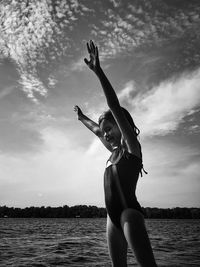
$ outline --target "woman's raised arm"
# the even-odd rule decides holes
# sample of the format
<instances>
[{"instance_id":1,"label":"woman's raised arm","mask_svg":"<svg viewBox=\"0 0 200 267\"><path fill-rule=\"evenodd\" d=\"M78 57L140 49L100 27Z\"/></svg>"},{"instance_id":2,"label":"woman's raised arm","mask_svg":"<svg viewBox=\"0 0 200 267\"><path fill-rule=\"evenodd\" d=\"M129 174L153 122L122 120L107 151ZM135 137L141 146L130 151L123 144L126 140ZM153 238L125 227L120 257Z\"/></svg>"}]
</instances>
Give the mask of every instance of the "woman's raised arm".
<instances>
[{"instance_id":1,"label":"woman's raised arm","mask_svg":"<svg viewBox=\"0 0 200 267\"><path fill-rule=\"evenodd\" d=\"M96 74L99 79L103 89L107 102L108 106L110 109L117 123L122 135L125 142L130 153L132 153L139 157L141 157L140 146L136 136L131 126L125 116L122 109L121 108L119 101L115 92L111 84L105 74L100 65L98 50L97 45L96 47L92 41L89 42L91 43L87 43L87 47L90 58L90 60L89 60L85 58L84 60L85 62L92 71Z\"/></svg>"}]
</instances>

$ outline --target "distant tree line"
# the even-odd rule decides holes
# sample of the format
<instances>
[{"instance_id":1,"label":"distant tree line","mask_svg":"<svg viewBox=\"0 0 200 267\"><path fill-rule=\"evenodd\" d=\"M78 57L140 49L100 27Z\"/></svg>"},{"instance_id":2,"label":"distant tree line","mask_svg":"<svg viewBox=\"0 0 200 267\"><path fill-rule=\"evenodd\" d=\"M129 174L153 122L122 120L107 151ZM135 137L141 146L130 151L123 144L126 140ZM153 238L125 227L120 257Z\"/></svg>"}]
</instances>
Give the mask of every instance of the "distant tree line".
<instances>
[{"instance_id":1,"label":"distant tree line","mask_svg":"<svg viewBox=\"0 0 200 267\"><path fill-rule=\"evenodd\" d=\"M181 207L169 208L165 209L159 208L151 208L148 207L144 208L145 217L148 218L153 218L160 219L158 218L165 219L200 219L200 208L179 208Z\"/></svg>"},{"instance_id":2,"label":"distant tree line","mask_svg":"<svg viewBox=\"0 0 200 267\"><path fill-rule=\"evenodd\" d=\"M106 212L105 208L99 208L95 206L78 205L70 207L66 205L65 206L59 207L35 207L17 208L4 206L0 206L0 217L5 217L26 218L73 218L77 217L88 218L97 218L106 217Z\"/></svg>"},{"instance_id":3,"label":"distant tree line","mask_svg":"<svg viewBox=\"0 0 200 267\"><path fill-rule=\"evenodd\" d=\"M0 217L3 218L9 217L16 218L80 218L105 218L107 213L105 208L97 207L96 206L78 205L70 207L66 205L61 207L35 207L17 208L4 206L0 206ZM180 208L180 207L164 209L160 208L153 208L147 207L143 209L146 218L165 219L200 219L200 208Z\"/></svg>"}]
</instances>

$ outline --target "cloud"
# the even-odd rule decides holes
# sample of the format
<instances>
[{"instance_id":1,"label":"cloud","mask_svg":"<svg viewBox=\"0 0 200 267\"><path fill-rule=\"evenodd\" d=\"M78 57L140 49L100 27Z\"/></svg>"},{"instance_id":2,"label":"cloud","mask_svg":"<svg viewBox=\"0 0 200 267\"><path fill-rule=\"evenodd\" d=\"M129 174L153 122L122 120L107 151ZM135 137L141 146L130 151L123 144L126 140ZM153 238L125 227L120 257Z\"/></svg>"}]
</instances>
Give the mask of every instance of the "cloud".
<instances>
[{"instance_id":1,"label":"cloud","mask_svg":"<svg viewBox=\"0 0 200 267\"><path fill-rule=\"evenodd\" d=\"M16 63L20 78L19 81L20 89L25 92L27 96L35 102L38 102L37 96L47 96L48 84L48 75L51 76L58 62L63 60L63 58L69 58L74 56L73 52L77 49L72 36L75 30L79 32L80 21L79 18L84 15L94 13L93 9L76 0L64 1L66 0L56 1L49 0L20 2L12 0L8 3L0 3L1 15L1 25L0 50L2 57L7 58L9 57ZM52 82L48 85L52 86Z\"/></svg>"},{"instance_id":2,"label":"cloud","mask_svg":"<svg viewBox=\"0 0 200 267\"><path fill-rule=\"evenodd\" d=\"M131 81L127 82L124 88L124 89L121 90L117 95L120 101L123 101L121 102L125 101L129 103L132 103L131 98L132 93L135 92L136 92L137 88L136 89L136 85L134 81Z\"/></svg>"},{"instance_id":3,"label":"cloud","mask_svg":"<svg viewBox=\"0 0 200 267\"><path fill-rule=\"evenodd\" d=\"M130 55L136 49L144 46L149 47L153 45L161 46L170 41L173 35L174 39L182 38L186 30L193 32L194 24L198 25L199 21L199 7L188 3L188 10L179 6L178 9L163 2L159 4L155 1L135 1L131 5L129 1L110 0L105 2L100 6L97 2L84 4L77 0L61 1L44 0L37 2L33 1L23 2L18 2L13 0L8 3L2 2L0 5L2 15L1 20L1 25L0 50L4 57L10 57L16 62L20 77L22 74L21 88L28 96L36 102L35 95L39 94L43 96L47 95L47 89L41 78L38 74L42 67L49 74L53 68L53 65L64 57L69 58L74 56L73 52L77 52L77 46L75 42L83 42L82 36L76 40L73 36L80 32L88 36L93 35L100 44L100 54L103 60L110 58L117 57L121 54ZM193 36L193 42L185 46L183 50L188 52L183 57L186 65L191 64L191 51L195 44L195 40L198 39L198 26ZM198 49L196 49L196 54L192 62L198 64L200 59ZM77 62L72 66L76 69L82 69L82 65ZM176 68L177 64L170 63L172 68ZM26 80L25 84L22 80Z\"/></svg>"},{"instance_id":4,"label":"cloud","mask_svg":"<svg viewBox=\"0 0 200 267\"><path fill-rule=\"evenodd\" d=\"M107 8L105 11L105 15L100 25L97 23L94 24L92 32L96 39L100 40L100 54L104 60L105 59L116 58L120 56L128 56L133 58L133 62L139 51L152 51L155 47L155 51L161 51L163 55L166 55L165 60L166 64L158 67L161 69L160 77L161 75L164 79L168 78L175 72L179 73L187 68L194 69L200 64L199 41L199 35L198 31L200 18L199 13L200 7L196 4L184 3L184 5L179 4L174 6L164 2L150 1L134 1L134 3L126 2L119 8ZM166 46L170 50L167 56L165 53ZM195 14L196 21L193 20L193 14ZM189 8L184 8L186 6Z\"/></svg>"},{"instance_id":5,"label":"cloud","mask_svg":"<svg viewBox=\"0 0 200 267\"><path fill-rule=\"evenodd\" d=\"M40 47L44 45L44 40L48 33L49 34L51 27L49 23L47 8L44 3L44 1L34 7L31 3L28 7L23 3L17 3L13 1L9 4L1 4L2 19L1 21L3 28L1 39L1 43L3 47L2 50L5 57L10 56L17 64L21 79L22 90L27 93L28 97L29 97L36 101L33 93L36 91L42 95L43 95L47 92L41 82L36 75L34 78L32 77L36 72L36 62L42 59L38 50ZM31 75L28 69L32 71Z\"/></svg>"},{"instance_id":6,"label":"cloud","mask_svg":"<svg viewBox=\"0 0 200 267\"><path fill-rule=\"evenodd\" d=\"M33 152L38 152L40 149L42 145L42 140L40 135L38 131L36 130L19 123L18 121L13 120L9 120L9 121L5 119L0 121L1 132L0 135L0 154L7 154L14 155L29 154Z\"/></svg>"},{"instance_id":7,"label":"cloud","mask_svg":"<svg viewBox=\"0 0 200 267\"><path fill-rule=\"evenodd\" d=\"M193 125L189 127L188 126L188 131L192 134L196 133L200 133L200 125L195 124Z\"/></svg>"},{"instance_id":8,"label":"cloud","mask_svg":"<svg viewBox=\"0 0 200 267\"><path fill-rule=\"evenodd\" d=\"M2 3L0 5L2 15L1 20L1 24L2 28L0 40L2 54L6 57L10 57L17 65L20 78L20 82L21 88L33 101L37 102L35 95L36 92L42 96L46 96L47 90L40 77L38 74L38 65L43 66L49 64L53 61L57 60L65 51L68 44L66 41L67 37L66 35L64 39L60 26L61 22L57 23L54 19L53 13L55 10L52 3L47 3L46 1L34 2L34 1L25 3L23 2L17 2L13 0L10 4ZM66 16L62 8L63 0L60 4L57 14L61 21L61 9L62 11L62 16ZM64 25L68 24L67 21L62 21ZM71 14L71 20L73 20L73 14ZM65 7L65 9L70 10Z\"/></svg>"},{"instance_id":9,"label":"cloud","mask_svg":"<svg viewBox=\"0 0 200 267\"><path fill-rule=\"evenodd\" d=\"M27 97L31 99L36 103L38 103L38 99L35 97L35 93L39 93L42 96L47 96L47 89L43 84L37 75L34 75L29 73L25 71L24 70L21 74L20 81L19 79L19 84L22 85L22 90L26 93Z\"/></svg>"},{"instance_id":10,"label":"cloud","mask_svg":"<svg viewBox=\"0 0 200 267\"><path fill-rule=\"evenodd\" d=\"M119 0L108 0L113 4L114 8L118 8L121 4L121 1Z\"/></svg>"},{"instance_id":11,"label":"cloud","mask_svg":"<svg viewBox=\"0 0 200 267\"><path fill-rule=\"evenodd\" d=\"M0 164L2 167L0 171L0 189L5 188L6 192L1 192L1 203L21 206L38 205L38 202L43 205L68 205L83 204L103 205L103 188L102 177L105 160L101 155L96 157L92 152L92 148L86 150L81 147L72 145L71 141L69 136L58 129L51 127L47 127L41 130L41 134L44 146L40 153L23 156L0 155ZM44 198L38 200L38 194L42 194ZM28 193L30 194L30 198L26 198ZM16 190L12 190L14 184ZM10 192L12 192L12 198L10 193Z\"/></svg>"},{"instance_id":12,"label":"cloud","mask_svg":"<svg viewBox=\"0 0 200 267\"><path fill-rule=\"evenodd\" d=\"M0 155L0 181L1 197L0 202L5 205L14 206L39 206L43 205L48 206L87 204L102 206L104 205L103 192L103 175L105 164L109 154L98 139L93 139L89 147L85 150L83 147L73 146L68 135L52 127L49 127L40 131L45 145L40 153L23 157L7 155ZM150 143L144 142L144 164L149 173L146 177L139 179L137 191L138 200L145 206L169 207L180 206L197 206L199 202L198 194L199 188L198 176L199 172L199 159L197 158L191 162L191 157L199 157L199 150L181 146L176 143ZM188 181L188 175L190 175L190 179ZM173 157L171 156L173 150Z\"/></svg>"},{"instance_id":13,"label":"cloud","mask_svg":"<svg viewBox=\"0 0 200 267\"><path fill-rule=\"evenodd\" d=\"M180 206L190 207L199 205L199 182L198 180L200 168L199 163L199 149L190 145L183 145L179 138L174 140L160 139L156 138L150 142L147 140L142 142L144 161L144 166L148 173L148 174L139 180L137 190L138 201L141 201L142 205L146 206L167 207L165 208Z\"/></svg>"},{"instance_id":14,"label":"cloud","mask_svg":"<svg viewBox=\"0 0 200 267\"><path fill-rule=\"evenodd\" d=\"M81 58L71 64L70 69L73 71L81 71L87 68L88 68L85 63L84 60L84 59L86 56L82 56ZM84 54L86 55L86 53Z\"/></svg>"},{"instance_id":15,"label":"cloud","mask_svg":"<svg viewBox=\"0 0 200 267\"><path fill-rule=\"evenodd\" d=\"M15 90L12 95L5 95L3 90L3 99L0 98L1 103L0 106L0 130L0 154L11 155L17 155L20 157L23 155L27 155L40 153L43 148L44 144L40 131L49 125L55 125L59 128L59 123L66 123L66 117L64 122L63 117L55 118L53 110L46 107L40 104L29 103L25 104L24 101L24 97L17 95L21 91Z\"/></svg>"},{"instance_id":16,"label":"cloud","mask_svg":"<svg viewBox=\"0 0 200 267\"><path fill-rule=\"evenodd\" d=\"M200 106L200 89L199 85L200 81L200 70L199 70L191 74L183 74L178 78L171 79L167 81L160 83L160 85L144 93L139 93L134 99L130 99L130 94L133 87L134 89L134 83L131 88L131 83L127 84L123 90L118 94L123 96L123 100L128 102L131 107L130 108L139 128L144 136L157 135L164 135L176 130L183 121L185 116L190 115L191 111Z\"/></svg>"}]
</instances>

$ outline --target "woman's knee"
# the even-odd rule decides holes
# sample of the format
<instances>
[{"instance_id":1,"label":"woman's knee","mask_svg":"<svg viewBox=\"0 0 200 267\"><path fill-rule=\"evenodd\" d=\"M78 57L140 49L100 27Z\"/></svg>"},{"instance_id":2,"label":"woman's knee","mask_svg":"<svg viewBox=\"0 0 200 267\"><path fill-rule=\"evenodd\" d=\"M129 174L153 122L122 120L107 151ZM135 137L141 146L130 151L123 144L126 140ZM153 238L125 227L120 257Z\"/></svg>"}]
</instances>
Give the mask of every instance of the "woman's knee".
<instances>
[{"instance_id":1,"label":"woman's knee","mask_svg":"<svg viewBox=\"0 0 200 267\"><path fill-rule=\"evenodd\" d=\"M127 208L129 209L126 209L122 212L121 217L121 223L122 227L126 222L133 223L137 223L135 224L139 223L141 223L139 224L144 223L144 218L141 212L140 212L135 209Z\"/></svg>"}]
</instances>

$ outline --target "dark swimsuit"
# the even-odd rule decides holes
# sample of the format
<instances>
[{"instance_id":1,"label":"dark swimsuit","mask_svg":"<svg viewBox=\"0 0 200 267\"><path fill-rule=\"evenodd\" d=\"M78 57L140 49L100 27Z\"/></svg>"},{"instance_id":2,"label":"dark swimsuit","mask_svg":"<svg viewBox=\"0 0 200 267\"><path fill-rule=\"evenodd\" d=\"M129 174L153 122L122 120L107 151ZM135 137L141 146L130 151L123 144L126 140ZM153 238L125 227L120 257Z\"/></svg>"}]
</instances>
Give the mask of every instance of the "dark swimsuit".
<instances>
[{"instance_id":1,"label":"dark swimsuit","mask_svg":"<svg viewBox=\"0 0 200 267\"><path fill-rule=\"evenodd\" d=\"M112 164L105 169L104 178L104 183L105 201L107 212L112 222L119 228L121 228L120 219L122 211L127 208L131 208L135 209L139 211L143 214L142 208L137 200L135 193L137 181L143 167L141 159L125 150L117 148L113 152L109 160Z\"/></svg>"}]
</instances>

